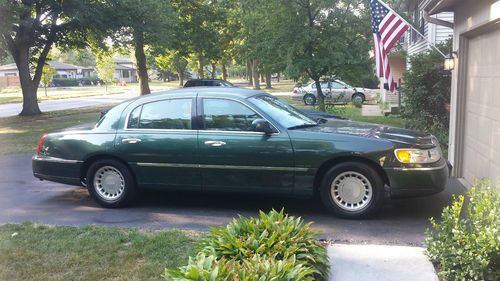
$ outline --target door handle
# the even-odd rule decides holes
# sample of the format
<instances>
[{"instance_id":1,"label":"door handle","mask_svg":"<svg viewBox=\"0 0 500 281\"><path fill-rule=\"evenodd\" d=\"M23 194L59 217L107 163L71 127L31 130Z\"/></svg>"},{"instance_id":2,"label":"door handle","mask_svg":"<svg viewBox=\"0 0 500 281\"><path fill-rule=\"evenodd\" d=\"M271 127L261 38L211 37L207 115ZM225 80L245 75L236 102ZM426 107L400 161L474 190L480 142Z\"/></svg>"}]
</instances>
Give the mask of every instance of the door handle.
<instances>
[{"instance_id":1,"label":"door handle","mask_svg":"<svg viewBox=\"0 0 500 281\"><path fill-rule=\"evenodd\" d=\"M126 139L122 139L122 143L127 143L132 144L139 143L143 140L136 138L124 138Z\"/></svg>"},{"instance_id":2,"label":"door handle","mask_svg":"<svg viewBox=\"0 0 500 281\"><path fill-rule=\"evenodd\" d=\"M205 141L204 144L212 147L220 147L226 145L226 143L222 141Z\"/></svg>"}]
</instances>

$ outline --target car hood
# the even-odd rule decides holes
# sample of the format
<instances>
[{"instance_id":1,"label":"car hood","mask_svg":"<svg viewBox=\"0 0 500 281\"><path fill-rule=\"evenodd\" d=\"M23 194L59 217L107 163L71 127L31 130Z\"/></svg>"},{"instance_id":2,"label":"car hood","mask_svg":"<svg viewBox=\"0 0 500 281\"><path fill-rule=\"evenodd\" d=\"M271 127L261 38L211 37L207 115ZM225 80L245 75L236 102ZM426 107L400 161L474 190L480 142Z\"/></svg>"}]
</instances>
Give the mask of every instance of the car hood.
<instances>
[{"instance_id":1,"label":"car hood","mask_svg":"<svg viewBox=\"0 0 500 281\"><path fill-rule=\"evenodd\" d=\"M346 120L332 119L328 119L328 121L318 126L301 129L301 130L313 132L333 133L353 135L371 138L385 139L397 144L419 148L430 148L435 146L432 135L411 130L383 125Z\"/></svg>"}]
</instances>

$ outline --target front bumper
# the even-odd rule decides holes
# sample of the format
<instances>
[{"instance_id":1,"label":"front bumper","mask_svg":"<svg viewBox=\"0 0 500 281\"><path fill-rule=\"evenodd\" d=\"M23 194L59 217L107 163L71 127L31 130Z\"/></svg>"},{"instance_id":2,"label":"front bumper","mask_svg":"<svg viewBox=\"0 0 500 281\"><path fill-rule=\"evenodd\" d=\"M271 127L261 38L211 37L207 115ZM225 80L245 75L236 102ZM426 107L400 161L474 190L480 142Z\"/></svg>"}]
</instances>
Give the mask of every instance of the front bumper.
<instances>
[{"instance_id":1,"label":"front bumper","mask_svg":"<svg viewBox=\"0 0 500 281\"><path fill-rule=\"evenodd\" d=\"M396 198L425 196L435 194L444 190L446 186L451 170L451 166L449 162L441 158L435 165L422 167L401 167L385 168L389 180L391 197Z\"/></svg>"},{"instance_id":2,"label":"front bumper","mask_svg":"<svg viewBox=\"0 0 500 281\"><path fill-rule=\"evenodd\" d=\"M70 185L82 185L81 180L81 169L84 162L76 160L71 160L39 155L32 156L32 165L33 175L37 178L42 180L46 180Z\"/></svg>"}]
</instances>

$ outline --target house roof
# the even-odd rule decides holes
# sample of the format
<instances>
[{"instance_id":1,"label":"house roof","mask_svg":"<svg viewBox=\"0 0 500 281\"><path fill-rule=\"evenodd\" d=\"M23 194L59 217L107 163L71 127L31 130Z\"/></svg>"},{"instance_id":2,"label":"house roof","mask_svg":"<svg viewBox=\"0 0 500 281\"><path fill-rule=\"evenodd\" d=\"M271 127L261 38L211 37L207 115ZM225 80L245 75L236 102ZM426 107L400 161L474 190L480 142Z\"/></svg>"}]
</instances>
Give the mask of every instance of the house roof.
<instances>
[{"instance_id":1,"label":"house roof","mask_svg":"<svg viewBox=\"0 0 500 281\"><path fill-rule=\"evenodd\" d=\"M114 58L114 62L118 64L133 64L133 61L129 58Z\"/></svg>"},{"instance_id":2,"label":"house roof","mask_svg":"<svg viewBox=\"0 0 500 281\"><path fill-rule=\"evenodd\" d=\"M86 69L92 69L91 67L87 67L74 65L60 62L58 61L48 61L47 63L57 70L67 70Z\"/></svg>"},{"instance_id":3,"label":"house roof","mask_svg":"<svg viewBox=\"0 0 500 281\"><path fill-rule=\"evenodd\" d=\"M134 70L134 68L132 67L127 66L120 64L116 64L116 69L119 70Z\"/></svg>"},{"instance_id":4,"label":"house roof","mask_svg":"<svg viewBox=\"0 0 500 281\"><path fill-rule=\"evenodd\" d=\"M15 63L10 63L12 64L8 64L0 66L0 71L8 71L12 70L17 71L17 67Z\"/></svg>"}]
</instances>

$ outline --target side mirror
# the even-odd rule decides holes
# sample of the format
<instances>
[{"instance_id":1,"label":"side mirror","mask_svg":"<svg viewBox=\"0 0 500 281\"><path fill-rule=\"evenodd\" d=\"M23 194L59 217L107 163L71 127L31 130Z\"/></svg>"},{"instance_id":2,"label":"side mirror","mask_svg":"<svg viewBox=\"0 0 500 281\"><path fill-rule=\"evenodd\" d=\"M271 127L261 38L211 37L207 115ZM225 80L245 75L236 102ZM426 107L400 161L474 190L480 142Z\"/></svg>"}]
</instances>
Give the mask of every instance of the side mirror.
<instances>
[{"instance_id":1,"label":"side mirror","mask_svg":"<svg viewBox=\"0 0 500 281\"><path fill-rule=\"evenodd\" d=\"M266 134L269 134L276 133L276 130L272 127L270 123L264 119L257 119L252 122L252 130L258 132L262 132Z\"/></svg>"}]
</instances>

